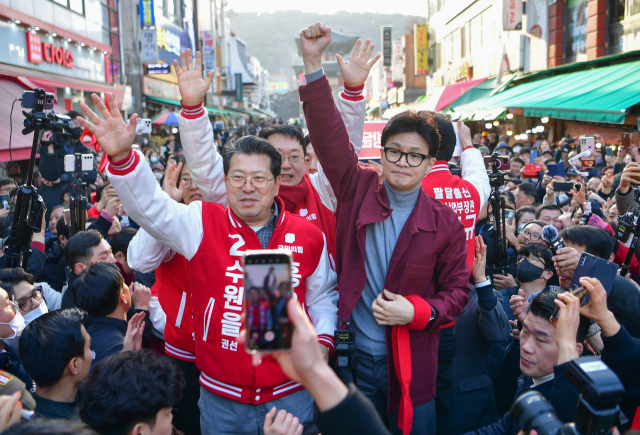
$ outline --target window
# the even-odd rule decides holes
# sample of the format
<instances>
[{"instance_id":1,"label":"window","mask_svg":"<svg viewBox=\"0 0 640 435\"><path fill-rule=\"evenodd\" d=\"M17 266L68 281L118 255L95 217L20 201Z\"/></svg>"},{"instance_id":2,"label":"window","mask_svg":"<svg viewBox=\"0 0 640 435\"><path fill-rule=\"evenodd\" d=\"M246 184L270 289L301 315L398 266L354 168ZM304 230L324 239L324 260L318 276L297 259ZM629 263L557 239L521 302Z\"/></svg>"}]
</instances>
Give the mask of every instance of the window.
<instances>
[{"instance_id":1,"label":"window","mask_svg":"<svg viewBox=\"0 0 640 435\"><path fill-rule=\"evenodd\" d=\"M462 56L462 29L457 29L459 30L454 31L452 35L452 62L456 62L460 60Z\"/></svg>"},{"instance_id":2,"label":"window","mask_svg":"<svg viewBox=\"0 0 640 435\"><path fill-rule=\"evenodd\" d=\"M630 12L629 10L630 15L635 15L640 13L640 0L631 0L630 3Z\"/></svg>"},{"instance_id":3,"label":"window","mask_svg":"<svg viewBox=\"0 0 640 435\"><path fill-rule=\"evenodd\" d=\"M84 0L52 0L56 3L77 13L81 15L84 15Z\"/></svg>"},{"instance_id":4,"label":"window","mask_svg":"<svg viewBox=\"0 0 640 435\"><path fill-rule=\"evenodd\" d=\"M462 58L466 57L467 53L466 54L467 46L467 42L466 38L468 33L468 29L469 23L466 23L465 26L460 29L461 35L461 58Z\"/></svg>"},{"instance_id":5,"label":"window","mask_svg":"<svg viewBox=\"0 0 640 435\"><path fill-rule=\"evenodd\" d=\"M588 14L587 10L588 0L570 0L566 3L565 21L566 19L565 44L565 63L571 63L586 60L587 44L587 18Z\"/></svg>"},{"instance_id":6,"label":"window","mask_svg":"<svg viewBox=\"0 0 640 435\"><path fill-rule=\"evenodd\" d=\"M100 0L102 11L102 34L103 44L108 45L112 47L112 52L108 60L107 83L112 84L121 83L120 77L121 73L120 68L121 59L119 41L120 43L119 32L118 14L116 0Z\"/></svg>"},{"instance_id":7,"label":"window","mask_svg":"<svg viewBox=\"0 0 640 435\"><path fill-rule=\"evenodd\" d=\"M610 17L612 23L623 21L625 17L626 0L611 0L611 10Z\"/></svg>"},{"instance_id":8,"label":"window","mask_svg":"<svg viewBox=\"0 0 640 435\"><path fill-rule=\"evenodd\" d=\"M471 24L471 30L470 32L473 36L470 41L471 41L470 48L470 53L474 55L478 55L481 53L482 45L482 17L479 15L472 19Z\"/></svg>"}]
</instances>

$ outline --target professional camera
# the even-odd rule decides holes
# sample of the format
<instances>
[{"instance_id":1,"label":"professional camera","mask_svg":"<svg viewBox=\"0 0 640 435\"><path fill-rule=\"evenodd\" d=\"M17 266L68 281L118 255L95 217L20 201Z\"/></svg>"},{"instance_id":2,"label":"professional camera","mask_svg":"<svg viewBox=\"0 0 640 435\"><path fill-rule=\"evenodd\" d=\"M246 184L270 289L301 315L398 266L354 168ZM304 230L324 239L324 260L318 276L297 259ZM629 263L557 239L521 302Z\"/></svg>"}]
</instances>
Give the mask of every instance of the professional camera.
<instances>
[{"instance_id":1,"label":"professional camera","mask_svg":"<svg viewBox=\"0 0 640 435\"><path fill-rule=\"evenodd\" d=\"M48 129L53 133L49 142L57 146L63 146L69 144L73 140L79 140L83 130L81 127L75 127L72 123L72 119L65 115L60 115L53 113L48 113L47 116L50 119Z\"/></svg>"},{"instance_id":2,"label":"professional camera","mask_svg":"<svg viewBox=\"0 0 640 435\"><path fill-rule=\"evenodd\" d=\"M356 348L355 345L356 335L354 327L350 322L346 329L342 330L336 330L334 334L334 340L335 352L337 356L337 367L351 368L355 383L356 381L356 375L355 375L357 364L356 366L355 352Z\"/></svg>"},{"instance_id":3,"label":"professional camera","mask_svg":"<svg viewBox=\"0 0 640 435\"><path fill-rule=\"evenodd\" d=\"M528 391L517 398L511 408L511 415L518 423L520 428L528 435L531 430L536 430L539 435L573 434L590 435L594 434L606 435L611 433L611 428L618 424L620 409L618 405L624 395L624 388L618 376L605 364L596 357L582 357L569 362L565 374L567 378L580 394L576 412L575 423L563 424L557 416L553 407L539 391Z\"/></svg>"},{"instance_id":4,"label":"professional camera","mask_svg":"<svg viewBox=\"0 0 640 435\"><path fill-rule=\"evenodd\" d=\"M627 247L628 251L624 263L622 264L620 274L624 277L629 271L631 262L640 237L640 207L636 207L631 209L617 219L619 223L616 233L616 237L619 242Z\"/></svg>"}]
</instances>

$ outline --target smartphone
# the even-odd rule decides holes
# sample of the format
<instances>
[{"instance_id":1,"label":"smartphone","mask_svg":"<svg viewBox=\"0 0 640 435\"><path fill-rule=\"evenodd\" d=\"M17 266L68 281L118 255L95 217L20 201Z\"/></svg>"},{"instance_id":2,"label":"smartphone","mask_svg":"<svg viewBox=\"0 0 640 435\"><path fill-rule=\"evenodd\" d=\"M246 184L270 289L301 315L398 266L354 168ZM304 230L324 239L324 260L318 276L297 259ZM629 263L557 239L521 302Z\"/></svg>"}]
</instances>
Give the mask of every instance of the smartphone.
<instances>
[{"instance_id":1,"label":"smartphone","mask_svg":"<svg viewBox=\"0 0 640 435\"><path fill-rule=\"evenodd\" d=\"M616 274L617 276L618 265L612 262L608 261L587 253L583 253L581 256L573 276L571 283L571 287L580 287L579 279L583 277L590 277L597 278L601 283L607 294L608 295L612 287ZM588 304L588 296L584 303L584 304Z\"/></svg>"},{"instance_id":2,"label":"smartphone","mask_svg":"<svg viewBox=\"0 0 640 435\"><path fill-rule=\"evenodd\" d=\"M513 223L515 215L515 211L511 209L505 209L505 220L508 226L509 225L513 225Z\"/></svg>"},{"instance_id":3,"label":"smartphone","mask_svg":"<svg viewBox=\"0 0 640 435\"><path fill-rule=\"evenodd\" d=\"M503 171L508 171L510 168L510 161L508 156L498 156L498 163L497 161L498 170ZM485 157L484 158L485 168L488 170L492 170L492 158L489 156Z\"/></svg>"},{"instance_id":4,"label":"smartphone","mask_svg":"<svg viewBox=\"0 0 640 435\"><path fill-rule=\"evenodd\" d=\"M548 175L552 177L555 176L560 176L564 178L566 178L566 174L564 164L565 163L561 161L560 163L556 164L551 164L547 165L548 171Z\"/></svg>"},{"instance_id":5,"label":"smartphone","mask_svg":"<svg viewBox=\"0 0 640 435\"><path fill-rule=\"evenodd\" d=\"M4 209L9 210L10 208L10 195L8 194L3 194L1 195L0 196L0 202L2 206Z\"/></svg>"},{"instance_id":6,"label":"smartphone","mask_svg":"<svg viewBox=\"0 0 640 435\"><path fill-rule=\"evenodd\" d=\"M541 165L537 164L525 164L524 168L523 177L524 178L536 178L542 170L542 169Z\"/></svg>"},{"instance_id":7,"label":"smartphone","mask_svg":"<svg viewBox=\"0 0 640 435\"><path fill-rule=\"evenodd\" d=\"M38 93L33 91L22 91L21 106L24 109L36 109L38 104ZM55 95L50 92L46 92L44 96L43 106L43 110L48 111L53 109L55 100Z\"/></svg>"},{"instance_id":8,"label":"smartphone","mask_svg":"<svg viewBox=\"0 0 640 435\"><path fill-rule=\"evenodd\" d=\"M530 159L529 159L532 164L534 162L536 158L540 157L540 154L538 149L532 149L530 153Z\"/></svg>"},{"instance_id":9,"label":"smartphone","mask_svg":"<svg viewBox=\"0 0 640 435\"><path fill-rule=\"evenodd\" d=\"M64 166L65 172L85 172L90 171L94 169L93 154L70 154L64 156ZM76 165L77 159L79 159L79 169Z\"/></svg>"},{"instance_id":10,"label":"smartphone","mask_svg":"<svg viewBox=\"0 0 640 435\"><path fill-rule=\"evenodd\" d=\"M136 135L146 134L150 134L152 131L152 124L151 119L139 119L137 120L136 131Z\"/></svg>"},{"instance_id":11,"label":"smartphone","mask_svg":"<svg viewBox=\"0 0 640 435\"><path fill-rule=\"evenodd\" d=\"M569 182L562 182L557 181L553 182L553 188L555 192L568 192L572 190L574 186L573 183Z\"/></svg>"},{"instance_id":12,"label":"smartphone","mask_svg":"<svg viewBox=\"0 0 640 435\"><path fill-rule=\"evenodd\" d=\"M457 122L452 122L452 125L455 133L456 139L456 144L454 150L453 157L457 157L461 156L462 151L462 147L460 143L459 134L458 129ZM462 126L465 123L461 123Z\"/></svg>"},{"instance_id":13,"label":"smartphone","mask_svg":"<svg viewBox=\"0 0 640 435\"><path fill-rule=\"evenodd\" d=\"M245 321L245 327L247 331L246 349L250 353L284 351L290 350L293 331L293 325L288 317L287 303L292 296L291 252L284 250L250 250L244 255Z\"/></svg>"},{"instance_id":14,"label":"smartphone","mask_svg":"<svg viewBox=\"0 0 640 435\"><path fill-rule=\"evenodd\" d=\"M66 208L63 211L63 215L65 222L66 226L67 225L71 224L70 209Z\"/></svg>"},{"instance_id":15,"label":"smartphone","mask_svg":"<svg viewBox=\"0 0 640 435\"><path fill-rule=\"evenodd\" d=\"M606 156L609 157L613 157L613 149L611 147L607 147L606 150Z\"/></svg>"}]
</instances>

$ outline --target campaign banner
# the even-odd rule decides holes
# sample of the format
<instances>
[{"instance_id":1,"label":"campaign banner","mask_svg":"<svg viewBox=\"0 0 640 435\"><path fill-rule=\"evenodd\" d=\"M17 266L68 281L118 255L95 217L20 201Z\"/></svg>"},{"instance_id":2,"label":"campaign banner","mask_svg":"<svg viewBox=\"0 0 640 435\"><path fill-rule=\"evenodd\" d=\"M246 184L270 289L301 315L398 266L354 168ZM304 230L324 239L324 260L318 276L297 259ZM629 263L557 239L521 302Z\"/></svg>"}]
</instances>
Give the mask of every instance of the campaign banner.
<instances>
[{"instance_id":1,"label":"campaign banner","mask_svg":"<svg viewBox=\"0 0 640 435\"><path fill-rule=\"evenodd\" d=\"M361 152L359 154L359 159L364 160L375 159L379 160L381 157L381 134L387 123L387 121L365 121L364 126Z\"/></svg>"}]
</instances>

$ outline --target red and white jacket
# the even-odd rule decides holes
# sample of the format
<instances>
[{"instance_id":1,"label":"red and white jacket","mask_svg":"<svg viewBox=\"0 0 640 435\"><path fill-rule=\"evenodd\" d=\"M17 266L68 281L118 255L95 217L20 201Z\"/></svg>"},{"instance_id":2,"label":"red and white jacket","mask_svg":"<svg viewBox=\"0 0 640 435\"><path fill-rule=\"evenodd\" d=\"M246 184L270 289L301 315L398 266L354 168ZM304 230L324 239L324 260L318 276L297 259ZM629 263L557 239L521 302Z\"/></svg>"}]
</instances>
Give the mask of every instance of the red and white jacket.
<instances>
[{"instance_id":1,"label":"red and white jacket","mask_svg":"<svg viewBox=\"0 0 640 435\"><path fill-rule=\"evenodd\" d=\"M266 356L258 367L253 367L250 356L242 347L238 350L237 338L242 327L241 318L244 308L244 296L242 258L245 250L262 249L259 239L250 227L246 226L230 209L214 203L194 202L188 206L174 202L161 189L141 153L133 151L120 162L110 162L107 168L109 177L129 216L161 244L189 260L189 274L192 293L196 364L201 371L200 384L213 393L243 403L259 404L290 394L303 388L301 384L289 380L272 357ZM336 275L330 266L325 238L321 231L304 219L284 211L282 201L276 198L279 214L268 249L289 249L293 256L292 271L294 291L317 330L320 343L333 348L333 334L337 325L337 306Z\"/></svg>"},{"instance_id":2,"label":"red and white jacket","mask_svg":"<svg viewBox=\"0 0 640 435\"><path fill-rule=\"evenodd\" d=\"M212 127L205 110L201 104L194 106L184 106L178 119L183 150L188 163L191 176L203 195L203 200L209 202L221 202L216 200L220 186L224 187L222 162L216 159L217 152L215 148ZM336 212L337 200L330 184L320 164L318 164L318 172L304 177L302 183L310 183L309 188L314 189L317 195L309 193L293 213L302 216L324 232L328 239L330 256L334 265L335 249L335 221L330 214ZM336 103L356 152L361 152L366 102L362 94L364 86L351 88L346 86Z\"/></svg>"},{"instance_id":3,"label":"red and white jacket","mask_svg":"<svg viewBox=\"0 0 640 435\"><path fill-rule=\"evenodd\" d=\"M462 151L461 160L462 177L451 175L447 161L437 161L431 170L422 180L422 187L428 195L451 207L453 211L457 213L459 219L463 225L466 232L467 260L470 270L472 270L475 252L475 228L479 213L490 196L491 190L488 176L481 153L474 146L469 146Z\"/></svg>"}]
</instances>

